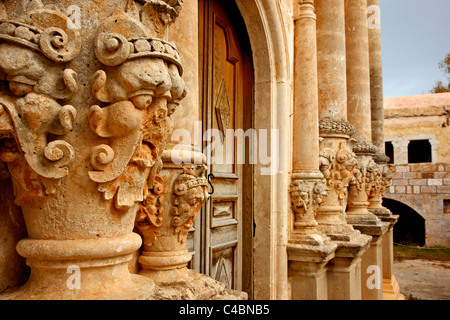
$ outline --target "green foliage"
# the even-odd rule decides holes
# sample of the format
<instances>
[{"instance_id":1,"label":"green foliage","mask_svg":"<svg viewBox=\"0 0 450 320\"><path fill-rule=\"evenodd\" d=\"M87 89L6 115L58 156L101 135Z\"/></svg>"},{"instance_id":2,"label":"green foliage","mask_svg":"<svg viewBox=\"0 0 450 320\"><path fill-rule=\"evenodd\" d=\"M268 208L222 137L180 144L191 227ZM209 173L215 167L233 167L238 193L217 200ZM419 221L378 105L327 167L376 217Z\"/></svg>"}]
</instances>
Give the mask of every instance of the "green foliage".
<instances>
[{"instance_id":1,"label":"green foliage","mask_svg":"<svg viewBox=\"0 0 450 320\"><path fill-rule=\"evenodd\" d=\"M394 244L394 259L397 261L416 259L446 261L450 261L450 248L442 246L424 247L418 247L399 244Z\"/></svg>"},{"instance_id":2,"label":"green foliage","mask_svg":"<svg viewBox=\"0 0 450 320\"><path fill-rule=\"evenodd\" d=\"M450 92L450 53L448 53L444 59L438 64L439 68L440 69L447 75L448 81L449 82L446 87L441 80L436 82L434 88L429 92L434 93L439 93Z\"/></svg>"}]
</instances>

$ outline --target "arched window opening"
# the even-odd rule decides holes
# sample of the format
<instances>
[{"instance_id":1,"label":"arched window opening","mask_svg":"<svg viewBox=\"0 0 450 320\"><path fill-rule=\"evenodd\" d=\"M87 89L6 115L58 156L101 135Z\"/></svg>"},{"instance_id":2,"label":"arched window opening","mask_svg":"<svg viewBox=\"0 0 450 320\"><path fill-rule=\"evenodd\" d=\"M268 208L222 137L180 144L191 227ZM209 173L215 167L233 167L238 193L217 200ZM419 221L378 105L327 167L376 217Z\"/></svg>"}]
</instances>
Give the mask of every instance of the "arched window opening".
<instances>
[{"instance_id":1,"label":"arched window opening","mask_svg":"<svg viewBox=\"0 0 450 320\"><path fill-rule=\"evenodd\" d=\"M411 140L408 146L408 163L431 163L432 161L431 152L432 154L431 145L429 141L430 140Z\"/></svg>"},{"instance_id":2,"label":"arched window opening","mask_svg":"<svg viewBox=\"0 0 450 320\"><path fill-rule=\"evenodd\" d=\"M386 142L385 143L385 153L389 158L388 164L394 164L394 150L392 142L388 141Z\"/></svg>"},{"instance_id":3,"label":"arched window opening","mask_svg":"<svg viewBox=\"0 0 450 320\"><path fill-rule=\"evenodd\" d=\"M398 201L384 198L383 201L383 206L387 208L395 215L399 215L398 221L394 227L394 242L407 245L424 246L425 244L425 219L418 213L414 210L408 206Z\"/></svg>"}]
</instances>

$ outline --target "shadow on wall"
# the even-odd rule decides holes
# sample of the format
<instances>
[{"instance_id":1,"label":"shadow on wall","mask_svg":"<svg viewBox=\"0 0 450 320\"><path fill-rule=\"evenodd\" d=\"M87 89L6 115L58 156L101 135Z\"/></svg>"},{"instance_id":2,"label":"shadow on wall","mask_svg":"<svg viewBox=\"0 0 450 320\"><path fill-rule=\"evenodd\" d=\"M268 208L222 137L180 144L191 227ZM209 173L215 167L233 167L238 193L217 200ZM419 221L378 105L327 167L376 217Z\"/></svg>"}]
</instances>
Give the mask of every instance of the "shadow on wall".
<instances>
[{"instance_id":1,"label":"shadow on wall","mask_svg":"<svg viewBox=\"0 0 450 320\"><path fill-rule=\"evenodd\" d=\"M383 206L387 208L395 215L399 215L399 219L394 228L394 243L398 243L408 245L425 246L425 220L418 212L401 202L395 200L383 198Z\"/></svg>"}]
</instances>

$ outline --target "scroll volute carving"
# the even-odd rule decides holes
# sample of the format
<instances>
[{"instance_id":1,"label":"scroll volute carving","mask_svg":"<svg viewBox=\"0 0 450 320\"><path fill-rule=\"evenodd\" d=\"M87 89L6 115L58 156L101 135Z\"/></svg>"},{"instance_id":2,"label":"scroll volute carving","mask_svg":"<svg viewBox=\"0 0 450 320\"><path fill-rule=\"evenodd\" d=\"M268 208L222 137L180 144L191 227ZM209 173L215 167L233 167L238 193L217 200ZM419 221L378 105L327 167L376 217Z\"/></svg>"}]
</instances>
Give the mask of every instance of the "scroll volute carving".
<instances>
[{"instance_id":1,"label":"scroll volute carving","mask_svg":"<svg viewBox=\"0 0 450 320\"><path fill-rule=\"evenodd\" d=\"M48 193L52 191L55 181L67 176L75 155L74 147L64 138L73 129L77 113L73 106L65 104L63 101L71 98L78 89L77 74L66 65L78 55L81 45L79 31L70 28L71 20L59 12L43 8L39 1L32 3L25 9L29 10L16 20L17 16L7 17L4 3L0 3L0 56L0 124L0 159L8 164L10 171L15 170L12 176L15 181L22 181L21 174L36 175L36 181L48 186L40 187ZM25 186L25 192L33 186ZM25 170L22 165L30 168Z\"/></svg>"},{"instance_id":2,"label":"scroll volute carving","mask_svg":"<svg viewBox=\"0 0 450 320\"><path fill-rule=\"evenodd\" d=\"M93 170L89 172L89 177L99 184L99 190L103 192L107 200L115 197L116 206L127 207L144 200L144 182L152 167L156 165L173 129L171 116L179 102L186 94L184 82L181 77L183 70L178 52L174 45L165 40L151 37L151 28L144 25L146 13L152 5L154 1L145 4L141 10L140 15L133 15L140 10L134 2L129 1L127 5L128 12L119 12L105 21L100 28L96 41L95 51L97 58L104 66L96 72L92 81L92 93L102 104L92 106L89 113L89 121L91 129L96 135L104 139L104 143L93 148L91 159ZM139 188L129 188L129 192L118 193L120 184L139 184ZM130 166L134 166L139 173L139 178L129 180L131 175Z\"/></svg>"},{"instance_id":3,"label":"scroll volute carving","mask_svg":"<svg viewBox=\"0 0 450 320\"><path fill-rule=\"evenodd\" d=\"M152 186L148 189L149 192L144 201L139 204L139 208L136 219L136 226L138 230L144 237L147 241L147 243L152 245L155 244L158 238L159 228L164 224L163 212L164 194L164 179L160 175L156 175Z\"/></svg>"}]
</instances>

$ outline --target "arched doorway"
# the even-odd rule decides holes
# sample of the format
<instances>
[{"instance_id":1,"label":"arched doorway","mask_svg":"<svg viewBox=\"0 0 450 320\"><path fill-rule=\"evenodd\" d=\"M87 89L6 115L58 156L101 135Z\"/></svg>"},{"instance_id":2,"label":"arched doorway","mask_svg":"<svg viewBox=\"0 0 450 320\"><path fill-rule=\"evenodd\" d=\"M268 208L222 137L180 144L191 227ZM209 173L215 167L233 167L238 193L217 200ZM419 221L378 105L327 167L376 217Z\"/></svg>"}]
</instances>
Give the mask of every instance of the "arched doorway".
<instances>
[{"instance_id":1,"label":"arched doorway","mask_svg":"<svg viewBox=\"0 0 450 320\"><path fill-rule=\"evenodd\" d=\"M394 231L394 243L397 243L409 245L424 246L426 241L425 240L425 219L416 211L407 205L401 202L395 200L384 198L383 201L383 206L387 208L395 215L399 215L399 219L395 226Z\"/></svg>"}]
</instances>

